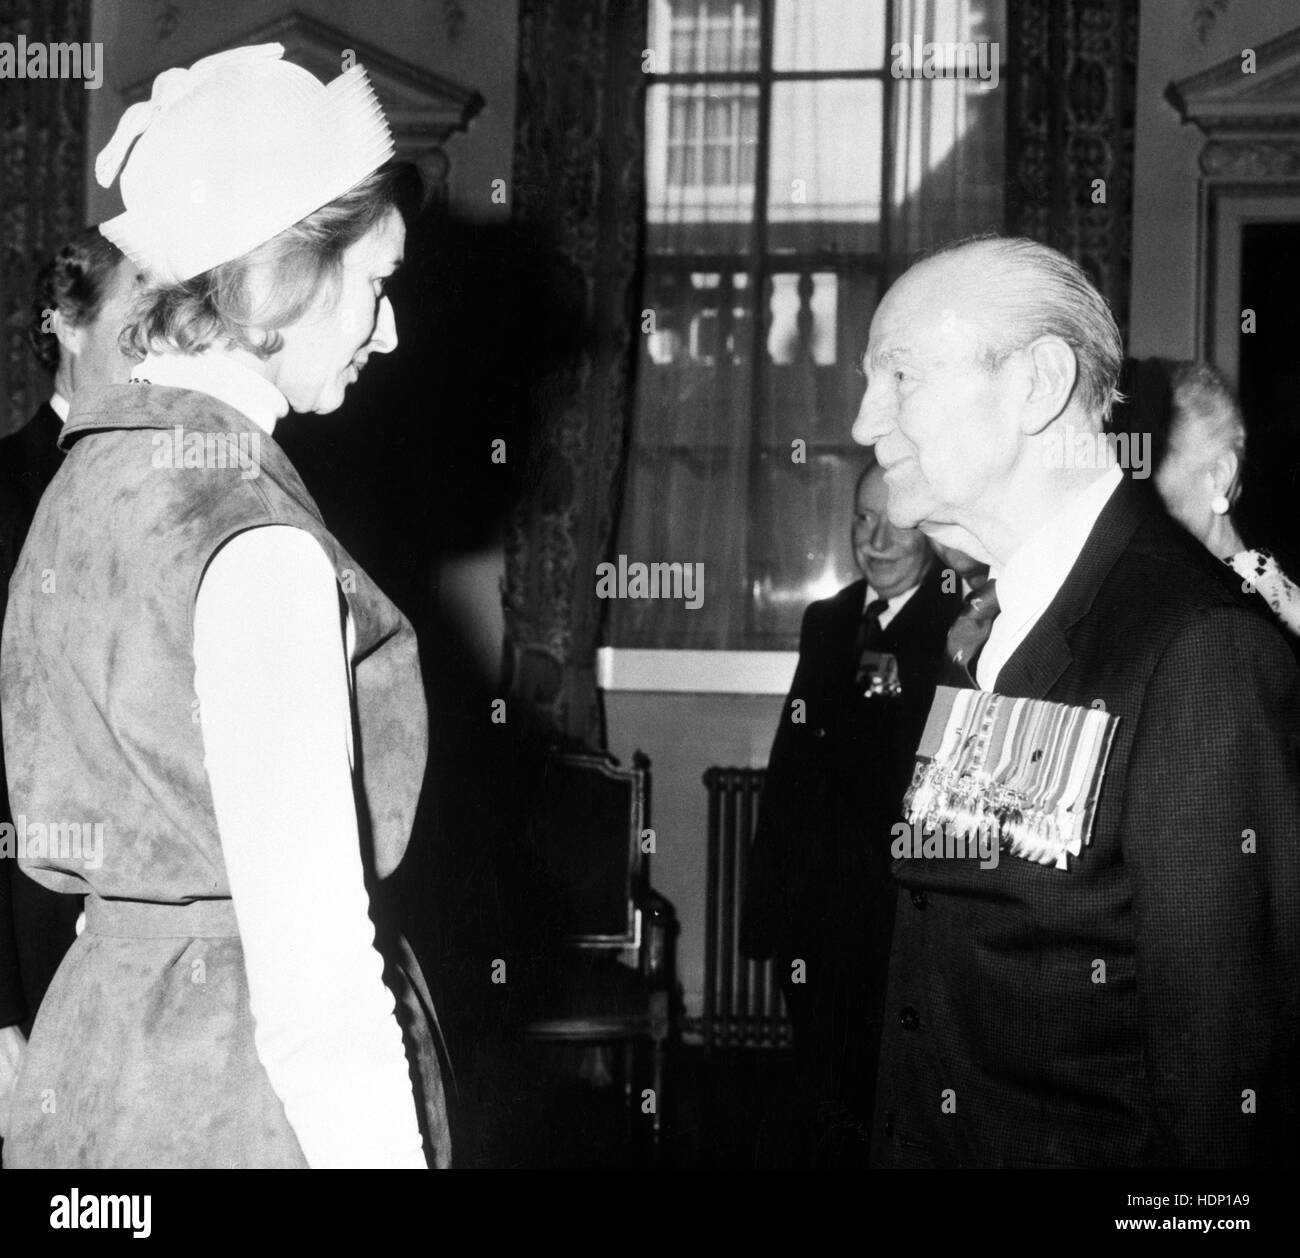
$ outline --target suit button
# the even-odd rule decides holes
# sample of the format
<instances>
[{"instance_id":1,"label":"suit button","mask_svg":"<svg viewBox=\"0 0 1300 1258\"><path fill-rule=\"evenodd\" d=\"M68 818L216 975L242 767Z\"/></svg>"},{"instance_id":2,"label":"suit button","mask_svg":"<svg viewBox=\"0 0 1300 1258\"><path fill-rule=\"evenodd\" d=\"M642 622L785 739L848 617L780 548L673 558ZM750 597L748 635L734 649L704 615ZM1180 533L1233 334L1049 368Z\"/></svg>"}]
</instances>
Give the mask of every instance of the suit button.
<instances>
[{"instance_id":1,"label":"suit button","mask_svg":"<svg viewBox=\"0 0 1300 1258\"><path fill-rule=\"evenodd\" d=\"M824 738L827 732L824 727L817 727L812 731L814 738Z\"/></svg>"},{"instance_id":2,"label":"suit button","mask_svg":"<svg viewBox=\"0 0 1300 1258\"><path fill-rule=\"evenodd\" d=\"M913 1007L909 1006L905 1006L900 1010L899 1017L899 1022L903 1029L909 1031L913 1031L917 1029L920 1023L919 1015Z\"/></svg>"},{"instance_id":3,"label":"suit button","mask_svg":"<svg viewBox=\"0 0 1300 1258\"><path fill-rule=\"evenodd\" d=\"M892 1111L887 1111L884 1116L884 1132L887 1137L892 1137L894 1130L894 1116Z\"/></svg>"},{"instance_id":4,"label":"suit button","mask_svg":"<svg viewBox=\"0 0 1300 1258\"><path fill-rule=\"evenodd\" d=\"M929 897L925 891L917 890L910 893L911 902L916 909L921 910L926 908L929 902Z\"/></svg>"}]
</instances>

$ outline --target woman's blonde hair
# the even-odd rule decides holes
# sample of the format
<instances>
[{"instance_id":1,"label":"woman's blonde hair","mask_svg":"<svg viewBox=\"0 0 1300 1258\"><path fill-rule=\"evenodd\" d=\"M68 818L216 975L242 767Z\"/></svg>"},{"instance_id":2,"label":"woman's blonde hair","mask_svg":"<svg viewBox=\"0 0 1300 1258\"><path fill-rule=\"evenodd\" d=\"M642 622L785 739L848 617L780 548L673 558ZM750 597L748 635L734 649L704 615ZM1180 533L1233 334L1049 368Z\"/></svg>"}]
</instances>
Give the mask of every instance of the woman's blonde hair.
<instances>
[{"instance_id":1,"label":"woman's blonde hair","mask_svg":"<svg viewBox=\"0 0 1300 1258\"><path fill-rule=\"evenodd\" d=\"M168 350L194 354L215 343L229 343L267 359L283 346L280 330L295 323L320 295L336 296L345 252L393 212L408 218L420 204L420 175L410 163L393 162L381 167L342 195L245 255L178 284L146 288L137 302L135 316L122 328L121 346L131 357L140 358L150 351ZM263 273L270 282L259 287L253 280ZM270 297L258 303L257 291L269 291Z\"/></svg>"}]
</instances>

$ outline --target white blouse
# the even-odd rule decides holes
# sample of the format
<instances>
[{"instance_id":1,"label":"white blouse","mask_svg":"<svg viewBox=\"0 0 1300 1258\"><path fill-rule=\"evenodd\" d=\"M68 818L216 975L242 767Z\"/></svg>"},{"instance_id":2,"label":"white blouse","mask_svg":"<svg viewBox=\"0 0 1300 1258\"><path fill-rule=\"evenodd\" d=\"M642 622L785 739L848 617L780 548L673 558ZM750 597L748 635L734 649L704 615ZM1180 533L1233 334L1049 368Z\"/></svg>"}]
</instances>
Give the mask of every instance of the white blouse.
<instances>
[{"instance_id":1,"label":"white blouse","mask_svg":"<svg viewBox=\"0 0 1300 1258\"><path fill-rule=\"evenodd\" d=\"M307 531L276 524L241 533L218 550L201 582L194 614L195 679L207 772L244 953L257 1052L311 1168L425 1168L412 1083L392 995L384 983L364 884L353 782L350 651L355 633L327 554ZM131 378L199 390L232 405L269 434L289 407L279 390L247 366L211 352L202 356L148 355Z\"/></svg>"}]
</instances>

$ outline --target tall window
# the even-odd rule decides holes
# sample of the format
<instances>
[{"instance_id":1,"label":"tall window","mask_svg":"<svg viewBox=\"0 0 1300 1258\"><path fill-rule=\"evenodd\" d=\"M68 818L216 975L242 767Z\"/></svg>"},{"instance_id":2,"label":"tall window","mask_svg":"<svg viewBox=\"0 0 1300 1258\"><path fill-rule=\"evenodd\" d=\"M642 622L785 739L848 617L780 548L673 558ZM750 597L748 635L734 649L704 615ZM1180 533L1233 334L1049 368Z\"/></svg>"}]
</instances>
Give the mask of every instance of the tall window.
<instances>
[{"instance_id":1,"label":"tall window","mask_svg":"<svg viewBox=\"0 0 1300 1258\"><path fill-rule=\"evenodd\" d=\"M852 486L866 454L848 435L863 389L857 371L873 311L885 287L919 249L1002 224L1002 0L652 0L648 38L646 255L642 349L628 486L617 549L632 562L703 563L704 599L696 610L670 598L617 600L611 609L610 638L615 646L779 649L795 646L803 607L856 578L848 537ZM930 78L923 75L925 44L932 43Z\"/></svg>"}]
</instances>

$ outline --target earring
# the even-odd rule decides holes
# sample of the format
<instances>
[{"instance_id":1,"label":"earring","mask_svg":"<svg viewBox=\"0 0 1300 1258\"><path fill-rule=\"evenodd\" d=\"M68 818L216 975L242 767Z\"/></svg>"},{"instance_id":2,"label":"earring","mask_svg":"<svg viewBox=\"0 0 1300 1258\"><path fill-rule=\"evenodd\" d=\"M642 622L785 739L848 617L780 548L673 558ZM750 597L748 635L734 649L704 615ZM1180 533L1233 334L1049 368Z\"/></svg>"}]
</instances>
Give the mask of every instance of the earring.
<instances>
[{"instance_id":1,"label":"earring","mask_svg":"<svg viewBox=\"0 0 1300 1258\"><path fill-rule=\"evenodd\" d=\"M1227 514L1230 505L1226 496L1222 494L1218 494L1212 498L1210 505L1211 510L1217 515L1223 515Z\"/></svg>"}]
</instances>

